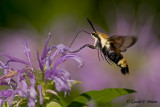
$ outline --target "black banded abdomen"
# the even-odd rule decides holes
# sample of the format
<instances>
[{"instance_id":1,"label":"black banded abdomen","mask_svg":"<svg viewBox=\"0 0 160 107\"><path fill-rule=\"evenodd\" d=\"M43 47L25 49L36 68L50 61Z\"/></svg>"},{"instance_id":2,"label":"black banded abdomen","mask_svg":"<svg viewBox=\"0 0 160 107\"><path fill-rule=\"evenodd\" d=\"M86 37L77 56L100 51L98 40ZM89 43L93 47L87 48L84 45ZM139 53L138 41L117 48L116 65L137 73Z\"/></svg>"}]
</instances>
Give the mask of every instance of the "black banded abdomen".
<instances>
[{"instance_id":1,"label":"black banded abdomen","mask_svg":"<svg viewBox=\"0 0 160 107\"><path fill-rule=\"evenodd\" d=\"M109 58L111 61L118 65L121 69L122 74L126 75L124 74L129 73L129 70L128 65L125 59L122 55L123 54L116 52L112 47L112 50L107 50L107 49L105 46L102 51L105 57Z\"/></svg>"},{"instance_id":2,"label":"black banded abdomen","mask_svg":"<svg viewBox=\"0 0 160 107\"><path fill-rule=\"evenodd\" d=\"M124 57L119 53L117 53L113 51L109 51L108 54L108 58L120 67L121 67L121 70L122 74L126 75L124 74L129 73L129 70L128 65L125 59L126 58L122 58Z\"/></svg>"},{"instance_id":3,"label":"black banded abdomen","mask_svg":"<svg viewBox=\"0 0 160 107\"><path fill-rule=\"evenodd\" d=\"M113 51L108 51L107 55L108 53L108 58L115 63L118 64L119 60L120 60L124 57L122 55Z\"/></svg>"}]
</instances>

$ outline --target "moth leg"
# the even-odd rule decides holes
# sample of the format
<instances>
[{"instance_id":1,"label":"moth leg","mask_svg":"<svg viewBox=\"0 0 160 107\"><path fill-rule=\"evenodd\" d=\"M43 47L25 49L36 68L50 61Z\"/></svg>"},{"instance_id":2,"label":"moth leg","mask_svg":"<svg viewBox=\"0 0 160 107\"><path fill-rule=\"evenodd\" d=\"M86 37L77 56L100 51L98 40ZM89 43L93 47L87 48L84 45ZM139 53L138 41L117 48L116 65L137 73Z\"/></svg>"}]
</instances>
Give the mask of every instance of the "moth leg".
<instances>
[{"instance_id":1,"label":"moth leg","mask_svg":"<svg viewBox=\"0 0 160 107\"><path fill-rule=\"evenodd\" d=\"M86 47L88 47L92 49L96 49L96 47L94 47L94 46L89 44L85 44L85 45L74 51L69 52L71 53L75 53L78 52L82 49Z\"/></svg>"},{"instance_id":2,"label":"moth leg","mask_svg":"<svg viewBox=\"0 0 160 107\"><path fill-rule=\"evenodd\" d=\"M100 52L101 56L104 61L104 55L103 57L101 50Z\"/></svg>"},{"instance_id":3,"label":"moth leg","mask_svg":"<svg viewBox=\"0 0 160 107\"><path fill-rule=\"evenodd\" d=\"M99 52L99 50L97 50L98 56L99 61L100 61Z\"/></svg>"},{"instance_id":4,"label":"moth leg","mask_svg":"<svg viewBox=\"0 0 160 107\"><path fill-rule=\"evenodd\" d=\"M104 56L105 59L110 65L114 63L109 59L108 54L106 55L108 56Z\"/></svg>"},{"instance_id":5,"label":"moth leg","mask_svg":"<svg viewBox=\"0 0 160 107\"><path fill-rule=\"evenodd\" d=\"M108 61L108 60L105 56L105 60L111 65L110 61Z\"/></svg>"}]
</instances>

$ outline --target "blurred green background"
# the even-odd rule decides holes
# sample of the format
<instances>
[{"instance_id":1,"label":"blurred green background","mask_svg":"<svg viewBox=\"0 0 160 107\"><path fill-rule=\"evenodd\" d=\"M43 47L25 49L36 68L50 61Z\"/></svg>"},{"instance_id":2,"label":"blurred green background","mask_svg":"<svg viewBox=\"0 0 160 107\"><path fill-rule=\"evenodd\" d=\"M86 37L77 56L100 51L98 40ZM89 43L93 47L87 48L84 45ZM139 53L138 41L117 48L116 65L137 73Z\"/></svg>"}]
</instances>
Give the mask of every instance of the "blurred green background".
<instances>
[{"instance_id":1,"label":"blurred green background","mask_svg":"<svg viewBox=\"0 0 160 107\"><path fill-rule=\"evenodd\" d=\"M98 61L97 54L96 50L85 49L78 53L84 60L84 67L80 69L71 63L63 66L70 72L73 78L82 81L83 83L77 86L80 92L90 90L108 88L129 88L137 90L138 93L132 96L126 97L122 97L112 102L115 107L118 105L129 107L134 105L126 103L127 99L153 100L160 101L160 83L157 81L160 81L160 69L159 65L160 43L159 41L160 37L160 0L78 0L17 0L0 0L0 50L14 56L23 59L24 57L24 53L20 50L23 50L23 40L25 39L29 42L29 46L31 49L32 54L36 54L36 49L42 51L45 41L44 41L48 35L49 32L53 32L54 36L52 39L50 44L63 44L69 46L69 45L78 31L82 30L82 29L90 32L94 32L93 31L88 23L86 19L88 17L92 22L97 30L111 35L117 34L122 35L135 35L138 39L137 43L123 54L126 59L127 59L131 74L124 76L120 73L120 69L112 64L111 66L104 61ZM82 33L77 38L72 47L72 49L76 49L83 45L87 43L93 44L94 40L86 34ZM152 107L156 107L160 105L160 104L137 104L133 106L140 107L145 106ZM76 87L71 94L71 95L75 96L79 93ZM33 55L33 60L36 60L36 56Z\"/></svg>"},{"instance_id":2,"label":"blurred green background","mask_svg":"<svg viewBox=\"0 0 160 107\"><path fill-rule=\"evenodd\" d=\"M123 13L126 20L139 20L138 24L139 23L144 24L147 17L151 17L149 15L154 15L153 30L157 32L159 37L159 31L158 29L160 25L159 16L160 18L160 1L158 0L104 0L83 0L79 1L71 0L66 0L68 1L63 0L59 1L59 0L9 0L1 0L0 3L0 27L2 28L15 29L24 29L32 27L37 31L41 33L45 31L45 29L50 29L50 26L54 26L52 25L59 19L72 18L75 22L72 26L70 25L64 25L66 26L74 31L75 27L85 23L87 17L89 18L108 32L110 32L110 28L109 24L111 23L111 24L115 22L117 17L118 12L119 12ZM142 19L138 19L140 14L143 18Z\"/></svg>"}]
</instances>

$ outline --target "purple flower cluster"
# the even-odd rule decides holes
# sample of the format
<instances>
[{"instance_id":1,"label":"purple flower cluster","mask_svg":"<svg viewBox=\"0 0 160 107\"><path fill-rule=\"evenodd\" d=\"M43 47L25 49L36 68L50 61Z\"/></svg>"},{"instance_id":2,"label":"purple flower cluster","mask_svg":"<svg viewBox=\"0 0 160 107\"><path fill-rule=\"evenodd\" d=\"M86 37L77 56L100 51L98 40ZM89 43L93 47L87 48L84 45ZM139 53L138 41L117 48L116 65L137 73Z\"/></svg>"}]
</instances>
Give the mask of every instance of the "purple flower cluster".
<instances>
[{"instance_id":1,"label":"purple flower cluster","mask_svg":"<svg viewBox=\"0 0 160 107\"><path fill-rule=\"evenodd\" d=\"M0 61L0 69L2 69L4 74L3 76L0 76L0 106L1 106L5 103L9 104L9 106L13 105L15 98L22 98L16 102L17 107L22 101L27 99L29 107L35 107L37 102L38 103L42 105L44 102L44 97L46 92L53 93L51 94L57 95L56 91L52 89L48 88L48 84L52 86L53 85L55 85L56 90L59 92L63 91L65 94L71 90L71 86L78 82L72 79L71 78L69 72L64 69L58 67L61 64L68 59L73 59L78 62L82 67L83 63L82 59L75 54L73 53L68 53L69 49L65 46L61 44L59 45L54 46L50 46L47 49L47 45L51 37L50 33L49 36L45 44L45 46L41 55L41 57L38 52L37 50L37 58L39 66L39 68L35 68L32 63L32 61L30 55L30 51L28 47L28 45L26 41L24 43L24 48L26 56L28 61L24 61L20 59L13 57L3 53L0 53L1 56L5 56L9 59L6 63L6 65L4 62ZM26 66L22 69L16 69L12 67L10 67L10 63L16 63L14 62L23 64ZM57 49L54 51L52 50ZM1 88L6 87L3 89ZM54 64L53 62L54 59Z\"/></svg>"}]
</instances>

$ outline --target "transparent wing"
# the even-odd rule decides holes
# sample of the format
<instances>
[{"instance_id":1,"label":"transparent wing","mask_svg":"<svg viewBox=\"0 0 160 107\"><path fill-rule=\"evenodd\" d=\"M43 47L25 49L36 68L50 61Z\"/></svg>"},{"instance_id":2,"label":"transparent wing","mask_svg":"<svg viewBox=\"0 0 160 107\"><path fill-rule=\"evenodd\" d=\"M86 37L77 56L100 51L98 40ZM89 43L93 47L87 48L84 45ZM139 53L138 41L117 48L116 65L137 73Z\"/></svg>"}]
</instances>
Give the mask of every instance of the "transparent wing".
<instances>
[{"instance_id":1,"label":"transparent wing","mask_svg":"<svg viewBox=\"0 0 160 107\"><path fill-rule=\"evenodd\" d=\"M117 48L122 52L126 51L127 49L128 48L132 46L136 41L137 40L136 37L130 36L122 36L114 35L116 36L112 36L111 35L110 40L114 42L115 47Z\"/></svg>"}]
</instances>

